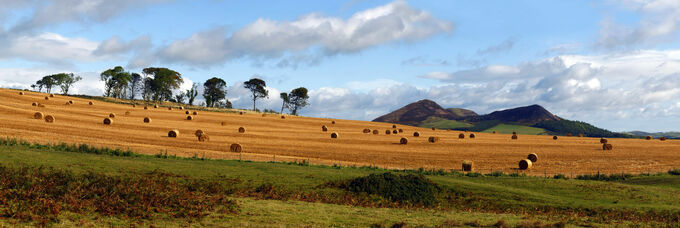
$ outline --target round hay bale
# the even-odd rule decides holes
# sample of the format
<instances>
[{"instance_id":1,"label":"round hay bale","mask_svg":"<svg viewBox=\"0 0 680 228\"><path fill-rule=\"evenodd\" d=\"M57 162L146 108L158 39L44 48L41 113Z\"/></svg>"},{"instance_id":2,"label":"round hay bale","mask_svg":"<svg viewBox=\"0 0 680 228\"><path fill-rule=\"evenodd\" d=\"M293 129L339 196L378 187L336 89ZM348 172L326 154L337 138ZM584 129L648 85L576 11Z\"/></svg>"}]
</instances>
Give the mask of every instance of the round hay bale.
<instances>
[{"instance_id":1,"label":"round hay bale","mask_svg":"<svg viewBox=\"0 0 680 228\"><path fill-rule=\"evenodd\" d=\"M49 94L49 97L54 97L54 94Z\"/></svg>"},{"instance_id":2,"label":"round hay bale","mask_svg":"<svg viewBox=\"0 0 680 228\"><path fill-rule=\"evenodd\" d=\"M513 131L512 134L515 135L518 133L515 131Z\"/></svg>"},{"instance_id":3,"label":"round hay bale","mask_svg":"<svg viewBox=\"0 0 680 228\"><path fill-rule=\"evenodd\" d=\"M221 126L223 126L227 125L227 123L223 121L222 123L221 121Z\"/></svg>"},{"instance_id":4,"label":"round hay bale","mask_svg":"<svg viewBox=\"0 0 680 228\"><path fill-rule=\"evenodd\" d=\"M579 133L581 134L578 134L578 137L583 137L583 134Z\"/></svg>"},{"instance_id":5,"label":"round hay bale","mask_svg":"<svg viewBox=\"0 0 680 228\"><path fill-rule=\"evenodd\" d=\"M458 137L460 139L464 139L465 138L465 134L461 133L460 133Z\"/></svg>"},{"instance_id":6,"label":"round hay bale","mask_svg":"<svg viewBox=\"0 0 680 228\"><path fill-rule=\"evenodd\" d=\"M600 143L604 144L608 142L608 140L604 138L601 138L600 141Z\"/></svg>"},{"instance_id":7,"label":"round hay bale","mask_svg":"<svg viewBox=\"0 0 680 228\"><path fill-rule=\"evenodd\" d=\"M363 129L363 133L371 133L371 130L369 129Z\"/></svg>"},{"instance_id":8,"label":"round hay bale","mask_svg":"<svg viewBox=\"0 0 680 228\"><path fill-rule=\"evenodd\" d=\"M413 133L414 138L415 137L419 137L420 136L419 131L418 133L417 131Z\"/></svg>"},{"instance_id":9,"label":"round hay bale","mask_svg":"<svg viewBox=\"0 0 680 228\"><path fill-rule=\"evenodd\" d=\"M398 129L399 134L400 133L403 133L405 131L402 129Z\"/></svg>"},{"instance_id":10,"label":"round hay bale","mask_svg":"<svg viewBox=\"0 0 680 228\"><path fill-rule=\"evenodd\" d=\"M202 134L197 136L199 142L202 142L209 141L209 136L206 134Z\"/></svg>"},{"instance_id":11,"label":"round hay bale","mask_svg":"<svg viewBox=\"0 0 680 228\"><path fill-rule=\"evenodd\" d=\"M68 105L66 106L71 105L71 103L67 102L63 105Z\"/></svg>"},{"instance_id":12,"label":"round hay bale","mask_svg":"<svg viewBox=\"0 0 680 228\"><path fill-rule=\"evenodd\" d=\"M332 132L330 136L332 137L330 138L338 138L339 134L338 136L338 133L334 132Z\"/></svg>"},{"instance_id":13,"label":"round hay bale","mask_svg":"<svg viewBox=\"0 0 680 228\"><path fill-rule=\"evenodd\" d=\"M378 135L379 134L379 130L373 130L372 132L374 135Z\"/></svg>"},{"instance_id":14,"label":"round hay bale","mask_svg":"<svg viewBox=\"0 0 680 228\"><path fill-rule=\"evenodd\" d=\"M177 130L170 130L168 133L168 137L175 138L179 136L179 131Z\"/></svg>"},{"instance_id":15,"label":"round hay bale","mask_svg":"<svg viewBox=\"0 0 680 228\"><path fill-rule=\"evenodd\" d=\"M32 106L37 106L39 104L35 102L34 103L33 101Z\"/></svg>"},{"instance_id":16,"label":"round hay bale","mask_svg":"<svg viewBox=\"0 0 680 228\"><path fill-rule=\"evenodd\" d=\"M511 139L516 140L518 139L518 136L515 134L513 134L511 138Z\"/></svg>"},{"instance_id":17,"label":"round hay bale","mask_svg":"<svg viewBox=\"0 0 680 228\"><path fill-rule=\"evenodd\" d=\"M52 123L56 121L56 118L54 116L50 115L46 115L44 119L45 119L45 122L50 123Z\"/></svg>"},{"instance_id":18,"label":"round hay bale","mask_svg":"<svg viewBox=\"0 0 680 228\"><path fill-rule=\"evenodd\" d=\"M243 112L239 112L239 115L243 115L244 113Z\"/></svg>"},{"instance_id":19,"label":"round hay bale","mask_svg":"<svg viewBox=\"0 0 680 228\"><path fill-rule=\"evenodd\" d=\"M44 107L42 108L47 107L43 104L38 104L38 107Z\"/></svg>"},{"instance_id":20,"label":"round hay bale","mask_svg":"<svg viewBox=\"0 0 680 228\"><path fill-rule=\"evenodd\" d=\"M46 96L44 99L47 100L51 99L50 98Z\"/></svg>"},{"instance_id":21,"label":"round hay bale","mask_svg":"<svg viewBox=\"0 0 680 228\"><path fill-rule=\"evenodd\" d=\"M191 117L190 115L186 117L186 120L190 120L190 121L194 119L192 115Z\"/></svg>"},{"instance_id":22,"label":"round hay bale","mask_svg":"<svg viewBox=\"0 0 680 228\"><path fill-rule=\"evenodd\" d=\"M651 136L646 136L646 140L651 140L654 138Z\"/></svg>"},{"instance_id":23,"label":"round hay bale","mask_svg":"<svg viewBox=\"0 0 680 228\"><path fill-rule=\"evenodd\" d=\"M111 118L106 118L103 120L103 124L106 125L111 125L113 121Z\"/></svg>"},{"instance_id":24,"label":"round hay bale","mask_svg":"<svg viewBox=\"0 0 680 228\"><path fill-rule=\"evenodd\" d=\"M130 111L126 111L125 114L125 116L128 116L132 113Z\"/></svg>"},{"instance_id":25,"label":"round hay bale","mask_svg":"<svg viewBox=\"0 0 680 228\"><path fill-rule=\"evenodd\" d=\"M190 115L190 111L185 111L186 116L187 115Z\"/></svg>"},{"instance_id":26,"label":"round hay bale","mask_svg":"<svg viewBox=\"0 0 680 228\"><path fill-rule=\"evenodd\" d=\"M394 134L398 134L398 131L397 130L393 130L392 133Z\"/></svg>"},{"instance_id":27,"label":"round hay bale","mask_svg":"<svg viewBox=\"0 0 680 228\"><path fill-rule=\"evenodd\" d=\"M195 110L192 114L193 115L197 115L198 114Z\"/></svg>"},{"instance_id":28,"label":"round hay bale","mask_svg":"<svg viewBox=\"0 0 680 228\"><path fill-rule=\"evenodd\" d=\"M402 137L400 140L400 144L406 145L408 143L408 139L406 137Z\"/></svg>"},{"instance_id":29,"label":"round hay bale","mask_svg":"<svg viewBox=\"0 0 680 228\"><path fill-rule=\"evenodd\" d=\"M110 118L114 118L117 116L113 113L110 113L109 116Z\"/></svg>"},{"instance_id":30,"label":"round hay bale","mask_svg":"<svg viewBox=\"0 0 680 228\"><path fill-rule=\"evenodd\" d=\"M528 159L533 163L537 162L537 160L538 158L536 153L531 153L527 156L527 160Z\"/></svg>"},{"instance_id":31,"label":"round hay bale","mask_svg":"<svg viewBox=\"0 0 680 228\"><path fill-rule=\"evenodd\" d=\"M558 136L553 136L553 140L557 140L558 138Z\"/></svg>"},{"instance_id":32,"label":"round hay bale","mask_svg":"<svg viewBox=\"0 0 680 228\"><path fill-rule=\"evenodd\" d=\"M168 107L168 110L172 110L172 107Z\"/></svg>"},{"instance_id":33,"label":"round hay bale","mask_svg":"<svg viewBox=\"0 0 680 228\"><path fill-rule=\"evenodd\" d=\"M611 144L605 144L607 143L603 144L603 147L602 145L603 150L613 150L613 145Z\"/></svg>"},{"instance_id":34,"label":"round hay bale","mask_svg":"<svg viewBox=\"0 0 680 228\"><path fill-rule=\"evenodd\" d=\"M266 117L266 114L262 114L262 117Z\"/></svg>"},{"instance_id":35,"label":"round hay bale","mask_svg":"<svg viewBox=\"0 0 680 228\"><path fill-rule=\"evenodd\" d=\"M19 95L24 95L24 92L21 91L20 90Z\"/></svg>"},{"instance_id":36,"label":"round hay bale","mask_svg":"<svg viewBox=\"0 0 680 228\"><path fill-rule=\"evenodd\" d=\"M473 162L469 160L464 160L462 163L462 171L466 171L468 172L473 171Z\"/></svg>"},{"instance_id":37,"label":"round hay bale","mask_svg":"<svg viewBox=\"0 0 680 228\"><path fill-rule=\"evenodd\" d=\"M390 130L386 130L385 133L386 135L390 135L391 133L391 131Z\"/></svg>"},{"instance_id":38,"label":"round hay bale","mask_svg":"<svg viewBox=\"0 0 680 228\"><path fill-rule=\"evenodd\" d=\"M493 134L497 134L497 131L495 130L494 129Z\"/></svg>"},{"instance_id":39,"label":"round hay bale","mask_svg":"<svg viewBox=\"0 0 680 228\"><path fill-rule=\"evenodd\" d=\"M433 143L435 143L439 141L440 140L439 137L431 136L428 138L428 142Z\"/></svg>"},{"instance_id":40,"label":"round hay bale","mask_svg":"<svg viewBox=\"0 0 680 228\"><path fill-rule=\"evenodd\" d=\"M392 125L392 128L397 128L397 126L396 125Z\"/></svg>"},{"instance_id":41,"label":"round hay bale","mask_svg":"<svg viewBox=\"0 0 680 228\"><path fill-rule=\"evenodd\" d=\"M158 105L154 104L154 108L158 108Z\"/></svg>"},{"instance_id":42,"label":"round hay bale","mask_svg":"<svg viewBox=\"0 0 680 228\"><path fill-rule=\"evenodd\" d=\"M144 110L148 110L148 106L144 106Z\"/></svg>"},{"instance_id":43,"label":"round hay bale","mask_svg":"<svg viewBox=\"0 0 680 228\"><path fill-rule=\"evenodd\" d=\"M198 136L202 135L203 134L205 133L201 130L199 129L195 131L195 135Z\"/></svg>"},{"instance_id":44,"label":"round hay bale","mask_svg":"<svg viewBox=\"0 0 680 228\"><path fill-rule=\"evenodd\" d=\"M474 139L476 137L475 134L473 134L473 133L469 135L469 138Z\"/></svg>"},{"instance_id":45,"label":"round hay bale","mask_svg":"<svg viewBox=\"0 0 680 228\"><path fill-rule=\"evenodd\" d=\"M659 140L661 141L665 141L668 139L664 136L662 137L660 137Z\"/></svg>"},{"instance_id":46,"label":"round hay bale","mask_svg":"<svg viewBox=\"0 0 680 228\"><path fill-rule=\"evenodd\" d=\"M74 102L71 100L68 101L69 104L73 104Z\"/></svg>"},{"instance_id":47,"label":"round hay bale","mask_svg":"<svg viewBox=\"0 0 680 228\"><path fill-rule=\"evenodd\" d=\"M533 164L531 160L527 159L524 159L519 161L519 169L522 170L526 170L531 169L531 168Z\"/></svg>"},{"instance_id":48,"label":"round hay bale","mask_svg":"<svg viewBox=\"0 0 680 228\"><path fill-rule=\"evenodd\" d=\"M238 132L241 133L245 133L245 128L243 127L239 127Z\"/></svg>"},{"instance_id":49,"label":"round hay bale","mask_svg":"<svg viewBox=\"0 0 680 228\"><path fill-rule=\"evenodd\" d=\"M328 129L326 125L322 125L321 130L322 128L323 133L324 132L328 131Z\"/></svg>"},{"instance_id":50,"label":"round hay bale","mask_svg":"<svg viewBox=\"0 0 680 228\"><path fill-rule=\"evenodd\" d=\"M145 117L143 120L144 123L150 123L151 121L152 120L148 117Z\"/></svg>"},{"instance_id":51,"label":"round hay bale","mask_svg":"<svg viewBox=\"0 0 680 228\"><path fill-rule=\"evenodd\" d=\"M136 108L136 104L132 104L132 107L135 108Z\"/></svg>"},{"instance_id":52,"label":"round hay bale","mask_svg":"<svg viewBox=\"0 0 680 228\"><path fill-rule=\"evenodd\" d=\"M242 145L241 145L237 143L234 143L230 145L230 151L233 152L242 152L243 149Z\"/></svg>"},{"instance_id":53,"label":"round hay bale","mask_svg":"<svg viewBox=\"0 0 680 228\"><path fill-rule=\"evenodd\" d=\"M572 134L571 133L567 133L566 137L567 136L568 137L572 137Z\"/></svg>"},{"instance_id":54,"label":"round hay bale","mask_svg":"<svg viewBox=\"0 0 680 228\"><path fill-rule=\"evenodd\" d=\"M285 119L285 115L284 117L282 114L281 119Z\"/></svg>"},{"instance_id":55,"label":"round hay bale","mask_svg":"<svg viewBox=\"0 0 680 228\"><path fill-rule=\"evenodd\" d=\"M437 129L434 127L430 128L434 131Z\"/></svg>"},{"instance_id":56,"label":"round hay bale","mask_svg":"<svg viewBox=\"0 0 680 228\"><path fill-rule=\"evenodd\" d=\"M41 112L35 112L34 115L34 119L43 119L44 117L43 113Z\"/></svg>"},{"instance_id":57,"label":"round hay bale","mask_svg":"<svg viewBox=\"0 0 680 228\"><path fill-rule=\"evenodd\" d=\"M88 105L93 105L94 104L91 100L90 102L89 100Z\"/></svg>"},{"instance_id":58,"label":"round hay bale","mask_svg":"<svg viewBox=\"0 0 680 228\"><path fill-rule=\"evenodd\" d=\"M180 110L184 110L184 107L182 106L179 107Z\"/></svg>"}]
</instances>

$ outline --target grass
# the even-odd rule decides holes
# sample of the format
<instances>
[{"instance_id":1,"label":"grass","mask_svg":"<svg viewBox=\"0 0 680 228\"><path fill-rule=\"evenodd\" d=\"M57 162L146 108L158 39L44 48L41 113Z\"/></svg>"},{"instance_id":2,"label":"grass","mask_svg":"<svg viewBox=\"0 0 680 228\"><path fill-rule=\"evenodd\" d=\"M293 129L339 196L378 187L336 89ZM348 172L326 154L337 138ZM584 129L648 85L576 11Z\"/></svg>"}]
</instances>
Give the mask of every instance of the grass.
<instances>
[{"instance_id":1,"label":"grass","mask_svg":"<svg viewBox=\"0 0 680 228\"><path fill-rule=\"evenodd\" d=\"M473 126L474 125L468 123L445 119L437 117L429 117L429 118L422 122L419 126L419 127L430 128L434 127L438 129L451 129L464 128Z\"/></svg>"},{"instance_id":2,"label":"grass","mask_svg":"<svg viewBox=\"0 0 680 228\"><path fill-rule=\"evenodd\" d=\"M494 131L496 131L501 134L511 134L516 131L518 134L531 135L540 135L545 133L546 131L544 129L538 128L519 125L503 124L499 124L495 126L483 131L483 132L487 133L491 133Z\"/></svg>"},{"instance_id":3,"label":"grass","mask_svg":"<svg viewBox=\"0 0 680 228\"><path fill-rule=\"evenodd\" d=\"M291 163L242 162L230 160L169 159L152 156L119 156L115 154L71 152L59 149L60 145L39 147L18 143L0 145L0 165L15 167L53 167L60 172L68 172L77 175L98 174L110 178L143 177L149 173L164 173L171 177L168 181L175 183L190 183L194 181L201 181L233 184L233 193L223 195L237 201L241 214L213 212L193 222L183 218L151 217L141 222L165 226L181 226L188 222L206 225L227 224L242 226L273 225L268 221L275 221L275 225L288 226L310 225L315 226L358 226L379 225L388 226L403 222L412 225L438 226L444 224L473 224L489 226L501 220L513 226L537 222L551 224L564 221L570 224L590 225L599 223L644 224L677 224L680 214L680 200L676 197L680 192L680 177L674 172L634 176L606 181L543 178L499 173L464 175L458 172L413 170L406 173L420 173L446 191L438 195L437 204L426 207L416 207L393 204L389 200L378 195L358 194L332 187L325 187L328 182L344 182L374 174L382 174L388 170L364 167L319 166ZM67 211L56 216L54 223L69 226L79 222L93 223L97 220L107 221L109 225L124 225L137 220L116 214L104 216L96 212L78 213ZM10 223L24 223L9 219Z\"/></svg>"}]
</instances>

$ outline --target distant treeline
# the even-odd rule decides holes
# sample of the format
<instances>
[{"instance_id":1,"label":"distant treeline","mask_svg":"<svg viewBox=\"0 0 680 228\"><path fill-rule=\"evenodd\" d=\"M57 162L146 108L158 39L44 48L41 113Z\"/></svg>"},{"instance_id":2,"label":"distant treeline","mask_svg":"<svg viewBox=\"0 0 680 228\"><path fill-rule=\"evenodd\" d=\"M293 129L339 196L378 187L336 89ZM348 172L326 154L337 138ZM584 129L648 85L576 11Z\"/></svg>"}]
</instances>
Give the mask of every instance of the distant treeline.
<instances>
[{"instance_id":1,"label":"distant treeline","mask_svg":"<svg viewBox=\"0 0 680 228\"><path fill-rule=\"evenodd\" d=\"M569 133L575 135L582 134L589 137L600 137L623 138L638 138L635 136L628 134L612 132L611 131L596 127L590 124L581 121L563 120L565 119L557 121L543 121L536 124L531 127L541 128L546 130L552 133L560 135L565 135Z\"/></svg>"}]
</instances>

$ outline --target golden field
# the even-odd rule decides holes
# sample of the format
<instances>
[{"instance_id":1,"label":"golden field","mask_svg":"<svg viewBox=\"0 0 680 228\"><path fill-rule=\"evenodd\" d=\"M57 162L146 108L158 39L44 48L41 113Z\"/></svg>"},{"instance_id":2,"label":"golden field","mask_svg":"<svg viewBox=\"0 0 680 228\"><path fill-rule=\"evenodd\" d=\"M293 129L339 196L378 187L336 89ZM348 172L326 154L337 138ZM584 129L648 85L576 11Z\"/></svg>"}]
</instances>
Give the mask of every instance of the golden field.
<instances>
[{"instance_id":1,"label":"golden field","mask_svg":"<svg viewBox=\"0 0 680 228\"><path fill-rule=\"evenodd\" d=\"M608 139L615 149L604 152L598 138L562 137L555 141L549 136L519 135L519 140L511 140L511 135L501 134L475 133L476 139L470 139L467 132L465 139L458 139L459 131L434 130L409 126L397 125L397 129L402 128L404 133L385 135L385 130L392 130L392 124L361 121L288 116L283 119L279 115L251 113L233 113L198 111L193 120L186 120L185 110L164 107L144 109L144 105L136 106L95 101L93 105L88 104L89 100L58 95L46 100L46 93L28 92L21 96L17 90L0 89L0 137L15 137L34 142L47 143L82 143L113 148L130 149L138 153L151 154L166 153L170 155L263 161L278 161L309 160L312 164L369 165L389 168L461 170L462 160L472 160L476 171L487 172L496 171L517 172L518 162L530 153L538 153L538 160L529 171L520 171L532 175L538 175L562 173L568 175L588 173L635 173L658 172L680 167L680 140ZM38 111L56 118L55 123L47 123L43 120L34 119L33 114ZM206 142L199 142L193 132L199 129L207 133L211 139ZM243 145L243 153L231 153L228 148L233 142ZM116 113L112 125L105 125L102 121L112 113ZM171 130L179 130L178 138L168 138L167 133ZM365 128L381 131L379 135L362 133ZM430 135L440 137L440 142L431 143L427 140ZM400 146L399 142L402 137L408 138L408 144ZM331 132L337 132L339 136L336 140L330 137ZM45 108L32 106L33 102L44 104ZM150 117L152 121L148 124L143 122L144 117ZM238 133L239 127L245 127L245 133ZM418 131L421 137L413 137L413 131ZM321 130L323 124L328 127L327 133ZM65 104L70 100L74 102L70 105Z\"/></svg>"}]
</instances>

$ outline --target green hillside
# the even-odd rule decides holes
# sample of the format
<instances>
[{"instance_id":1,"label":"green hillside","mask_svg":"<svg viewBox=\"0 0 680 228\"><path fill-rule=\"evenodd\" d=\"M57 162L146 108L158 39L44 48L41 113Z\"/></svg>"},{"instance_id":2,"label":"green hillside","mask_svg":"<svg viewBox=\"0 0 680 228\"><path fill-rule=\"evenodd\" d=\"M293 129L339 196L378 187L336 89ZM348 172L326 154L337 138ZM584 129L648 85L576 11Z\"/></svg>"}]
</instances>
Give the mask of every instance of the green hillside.
<instances>
[{"instance_id":1,"label":"green hillside","mask_svg":"<svg viewBox=\"0 0 680 228\"><path fill-rule=\"evenodd\" d=\"M531 127L519 125L505 124L499 124L495 126L490 128L483 131L482 132L490 133L494 131L497 131L498 133L505 134L512 134L513 132L517 132L518 134L533 135L537 135L546 134L546 130L539 128Z\"/></svg>"},{"instance_id":2,"label":"green hillside","mask_svg":"<svg viewBox=\"0 0 680 228\"><path fill-rule=\"evenodd\" d=\"M473 125L468 123L452 120L445 119L437 117L430 117L424 121L419 125L417 126L422 127L429 128L434 127L438 129L454 129L472 127Z\"/></svg>"},{"instance_id":3,"label":"green hillside","mask_svg":"<svg viewBox=\"0 0 680 228\"><path fill-rule=\"evenodd\" d=\"M550 132L561 135L565 135L569 133L575 135L582 134L589 137L607 137L626 138L637 137L629 134L617 133L611 131L596 127L590 124L584 122L567 120L564 119L559 121L543 121L536 124L531 127L542 128Z\"/></svg>"}]
</instances>

